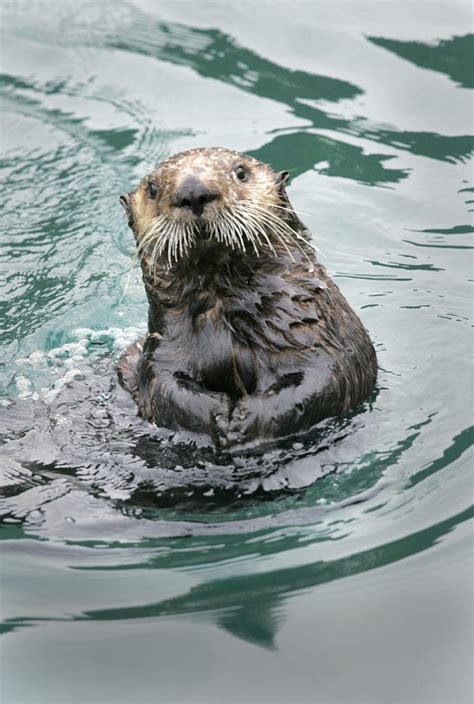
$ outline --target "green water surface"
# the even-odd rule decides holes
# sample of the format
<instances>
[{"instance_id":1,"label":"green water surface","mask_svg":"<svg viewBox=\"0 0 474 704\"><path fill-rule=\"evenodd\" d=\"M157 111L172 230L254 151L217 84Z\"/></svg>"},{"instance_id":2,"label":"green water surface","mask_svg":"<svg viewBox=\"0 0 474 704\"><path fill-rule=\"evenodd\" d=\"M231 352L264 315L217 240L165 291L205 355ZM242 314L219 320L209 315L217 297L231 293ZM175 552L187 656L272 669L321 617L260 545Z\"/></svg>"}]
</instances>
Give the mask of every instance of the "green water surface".
<instances>
[{"instance_id":1,"label":"green water surface","mask_svg":"<svg viewBox=\"0 0 474 704\"><path fill-rule=\"evenodd\" d=\"M473 699L472 530L472 217L474 198L472 175L472 102L474 41L471 4L457 1L299 2L46 1L2 1L0 86L2 227L0 300L2 343L0 429L1 439L2 636L0 699L7 704L278 703L467 703ZM363 320L375 343L380 366L378 394L372 403L328 430L322 442L291 444L261 456L230 461L179 450L161 434L137 420L131 402L114 387L114 365L121 350L145 330L147 307L139 273L131 266L134 244L117 200L155 164L175 152L198 146L222 146L243 151L290 173L289 197L313 233L318 255Z\"/></svg>"}]
</instances>

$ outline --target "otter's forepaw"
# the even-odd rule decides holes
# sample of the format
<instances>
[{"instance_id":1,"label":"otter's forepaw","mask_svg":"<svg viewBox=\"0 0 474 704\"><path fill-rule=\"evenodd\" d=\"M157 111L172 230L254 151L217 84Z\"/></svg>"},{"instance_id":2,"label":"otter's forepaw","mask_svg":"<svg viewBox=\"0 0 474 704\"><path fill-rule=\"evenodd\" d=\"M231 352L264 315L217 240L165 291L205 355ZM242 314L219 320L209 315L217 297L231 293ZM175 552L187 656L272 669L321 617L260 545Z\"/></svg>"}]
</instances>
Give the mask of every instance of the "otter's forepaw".
<instances>
[{"instance_id":1,"label":"otter's forepaw","mask_svg":"<svg viewBox=\"0 0 474 704\"><path fill-rule=\"evenodd\" d=\"M228 442L229 420L228 414L220 412L212 413L212 418L215 436L216 445L221 448L225 448L229 447Z\"/></svg>"},{"instance_id":2,"label":"otter's forepaw","mask_svg":"<svg viewBox=\"0 0 474 704\"><path fill-rule=\"evenodd\" d=\"M257 413L250 407L246 401L240 401L233 410L228 420L220 425L219 446L226 449L245 444L255 437L257 425Z\"/></svg>"}]
</instances>

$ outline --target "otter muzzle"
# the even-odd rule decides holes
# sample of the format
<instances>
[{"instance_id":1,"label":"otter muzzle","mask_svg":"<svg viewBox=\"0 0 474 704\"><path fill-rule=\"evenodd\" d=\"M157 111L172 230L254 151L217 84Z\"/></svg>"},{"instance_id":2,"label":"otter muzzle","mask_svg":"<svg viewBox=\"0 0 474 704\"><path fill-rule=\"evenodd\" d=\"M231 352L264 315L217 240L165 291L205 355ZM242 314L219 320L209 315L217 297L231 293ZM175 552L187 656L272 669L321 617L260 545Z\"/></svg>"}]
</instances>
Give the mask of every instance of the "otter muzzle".
<instances>
[{"instance_id":1,"label":"otter muzzle","mask_svg":"<svg viewBox=\"0 0 474 704\"><path fill-rule=\"evenodd\" d=\"M218 193L208 188L204 183L194 176L188 176L181 184L177 190L172 202L173 206L179 208L188 208L197 216L201 216L206 205L218 198Z\"/></svg>"}]
</instances>

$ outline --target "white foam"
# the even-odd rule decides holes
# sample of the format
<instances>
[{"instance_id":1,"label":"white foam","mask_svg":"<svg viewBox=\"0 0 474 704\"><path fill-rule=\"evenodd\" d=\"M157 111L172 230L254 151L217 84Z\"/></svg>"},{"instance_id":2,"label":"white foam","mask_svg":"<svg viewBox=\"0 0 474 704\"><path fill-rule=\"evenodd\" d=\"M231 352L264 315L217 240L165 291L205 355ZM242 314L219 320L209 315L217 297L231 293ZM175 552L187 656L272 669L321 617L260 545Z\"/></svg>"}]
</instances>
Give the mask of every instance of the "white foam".
<instances>
[{"instance_id":1,"label":"white foam","mask_svg":"<svg viewBox=\"0 0 474 704\"><path fill-rule=\"evenodd\" d=\"M32 382L24 376L19 376L15 378L15 383L18 390L19 394L18 394L20 398L26 398L31 397L32 393Z\"/></svg>"},{"instance_id":2,"label":"white foam","mask_svg":"<svg viewBox=\"0 0 474 704\"><path fill-rule=\"evenodd\" d=\"M34 389L34 380L22 373L15 378L15 384L20 398L42 399L45 403L49 404L68 386L75 380L84 378L84 368L92 363L89 360L92 356L97 345L107 343L114 353L120 353L129 346L146 334L146 325L136 326L130 326L125 328L113 327L96 330L83 327L75 329L69 334L72 340L46 352L42 350L35 350L26 357L15 360L16 364L22 367L28 366L35 372L41 372L48 375L50 379L48 387L48 380L43 378L39 390Z\"/></svg>"},{"instance_id":3,"label":"white foam","mask_svg":"<svg viewBox=\"0 0 474 704\"><path fill-rule=\"evenodd\" d=\"M54 382L53 388L43 395L43 399L47 404L52 402L59 394L63 389L71 384L75 379L84 379L84 374L82 370L77 368L73 368L65 372L65 374Z\"/></svg>"}]
</instances>

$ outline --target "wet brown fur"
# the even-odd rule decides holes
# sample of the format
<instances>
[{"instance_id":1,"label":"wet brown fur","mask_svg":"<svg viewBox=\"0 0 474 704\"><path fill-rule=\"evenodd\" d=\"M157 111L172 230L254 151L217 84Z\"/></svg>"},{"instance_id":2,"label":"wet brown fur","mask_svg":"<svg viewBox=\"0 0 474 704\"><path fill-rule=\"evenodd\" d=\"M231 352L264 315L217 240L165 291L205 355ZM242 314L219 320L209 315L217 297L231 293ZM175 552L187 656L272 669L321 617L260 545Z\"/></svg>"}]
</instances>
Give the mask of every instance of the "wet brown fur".
<instances>
[{"instance_id":1,"label":"wet brown fur","mask_svg":"<svg viewBox=\"0 0 474 704\"><path fill-rule=\"evenodd\" d=\"M126 352L119 365L119 378L135 397L141 417L174 430L184 429L209 436L217 447L233 447L306 431L323 418L345 413L367 398L374 389L377 369L375 353L369 337L360 320L315 257L310 244L311 235L293 211L284 187L286 177L252 158L224 149L198 149L176 155L162 164L139 184L135 192L121 198L138 245L145 287L149 303L149 331L142 348L136 344ZM271 244L262 237L256 247L256 233L250 226L242 243L220 241L208 234L224 209L238 208L242 214L247 204L255 204ZM176 209L172 200L178 186L188 174L198 178L218 195L197 218L188 208ZM194 228L190 245L173 253L160 233L171 222L178 228ZM243 164L249 177L243 184L235 178L235 168ZM150 198L149 180L156 184L159 193Z\"/></svg>"}]
</instances>

